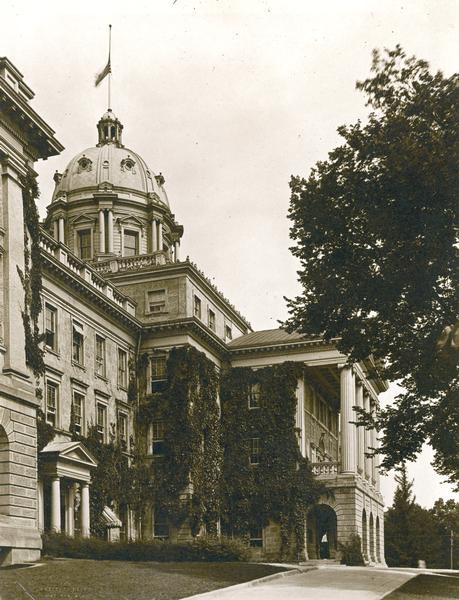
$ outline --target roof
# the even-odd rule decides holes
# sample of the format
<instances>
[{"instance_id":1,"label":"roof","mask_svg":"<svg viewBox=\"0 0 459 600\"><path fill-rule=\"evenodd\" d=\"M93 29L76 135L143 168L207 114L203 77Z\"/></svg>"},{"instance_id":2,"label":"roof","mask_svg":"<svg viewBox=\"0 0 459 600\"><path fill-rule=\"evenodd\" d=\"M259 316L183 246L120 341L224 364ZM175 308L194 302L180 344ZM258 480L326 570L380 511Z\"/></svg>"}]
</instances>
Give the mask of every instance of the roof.
<instances>
[{"instance_id":1,"label":"roof","mask_svg":"<svg viewBox=\"0 0 459 600\"><path fill-rule=\"evenodd\" d=\"M275 329L257 331L238 337L231 341L228 345L230 349L248 348L255 347L288 344L310 341L311 338L309 338L297 332L289 333L285 330L281 328Z\"/></svg>"}]
</instances>

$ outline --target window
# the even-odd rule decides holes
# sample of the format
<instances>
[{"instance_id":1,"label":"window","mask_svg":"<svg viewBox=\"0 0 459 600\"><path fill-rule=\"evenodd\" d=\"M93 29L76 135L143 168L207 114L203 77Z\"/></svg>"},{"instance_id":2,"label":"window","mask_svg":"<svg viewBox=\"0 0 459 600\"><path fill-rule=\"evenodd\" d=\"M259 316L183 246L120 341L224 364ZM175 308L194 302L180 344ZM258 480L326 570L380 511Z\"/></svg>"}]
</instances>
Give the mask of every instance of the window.
<instances>
[{"instance_id":1,"label":"window","mask_svg":"<svg viewBox=\"0 0 459 600\"><path fill-rule=\"evenodd\" d=\"M259 525L255 525L250 528L249 535L249 546L255 548L263 548L263 528Z\"/></svg>"},{"instance_id":2,"label":"window","mask_svg":"<svg viewBox=\"0 0 459 600\"><path fill-rule=\"evenodd\" d=\"M105 377L106 373L105 350L105 339L102 337L96 334L95 343L95 371L98 376Z\"/></svg>"},{"instance_id":3,"label":"window","mask_svg":"<svg viewBox=\"0 0 459 600\"><path fill-rule=\"evenodd\" d=\"M84 230L80 230L76 233L78 233L78 247L79 257L84 260L92 259L91 234L91 229L86 229Z\"/></svg>"},{"instance_id":4,"label":"window","mask_svg":"<svg viewBox=\"0 0 459 600\"><path fill-rule=\"evenodd\" d=\"M73 320L72 325L72 358L74 362L80 365L84 365L84 343L83 326L79 323Z\"/></svg>"},{"instance_id":5,"label":"window","mask_svg":"<svg viewBox=\"0 0 459 600\"><path fill-rule=\"evenodd\" d=\"M79 435L83 435L84 433L83 429L84 417L84 409L85 397L81 392L73 391L73 401L72 405L73 413L73 424L75 433Z\"/></svg>"},{"instance_id":6,"label":"window","mask_svg":"<svg viewBox=\"0 0 459 600\"><path fill-rule=\"evenodd\" d=\"M46 422L53 427L57 427L57 416L58 408L59 392L59 388L58 384L48 380L46 382Z\"/></svg>"},{"instance_id":7,"label":"window","mask_svg":"<svg viewBox=\"0 0 459 600\"><path fill-rule=\"evenodd\" d=\"M106 423L107 409L106 405L101 403L97 402L96 407L96 423L97 437L103 444L106 440Z\"/></svg>"},{"instance_id":8,"label":"window","mask_svg":"<svg viewBox=\"0 0 459 600\"><path fill-rule=\"evenodd\" d=\"M165 389L167 380L166 375L166 357L164 356L151 357L151 389L152 393L156 392L160 392Z\"/></svg>"},{"instance_id":9,"label":"window","mask_svg":"<svg viewBox=\"0 0 459 600\"><path fill-rule=\"evenodd\" d=\"M200 319L201 319L201 299L195 295L194 298L194 316Z\"/></svg>"},{"instance_id":10,"label":"window","mask_svg":"<svg viewBox=\"0 0 459 600\"><path fill-rule=\"evenodd\" d=\"M156 313L165 312L166 302L166 289L156 290L147 292L147 312L152 313Z\"/></svg>"},{"instance_id":11,"label":"window","mask_svg":"<svg viewBox=\"0 0 459 600\"><path fill-rule=\"evenodd\" d=\"M226 325L225 328L225 336L226 340L232 340L232 330L230 326Z\"/></svg>"},{"instance_id":12,"label":"window","mask_svg":"<svg viewBox=\"0 0 459 600\"><path fill-rule=\"evenodd\" d=\"M122 450L127 452L128 448L128 417L126 413L119 411L117 417L117 425L118 441Z\"/></svg>"},{"instance_id":13,"label":"window","mask_svg":"<svg viewBox=\"0 0 459 600\"><path fill-rule=\"evenodd\" d=\"M249 393L248 408L251 409L256 409L260 407L260 403L261 387L259 383L255 383L257 384L252 384L250 387Z\"/></svg>"},{"instance_id":14,"label":"window","mask_svg":"<svg viewBox=\"0 0 459 600\"><path fill-rule=\"evenodd\" d=\"M158 508L155 507L153 516L154 528L154 538L165 539L169 537L169 526L167 520L167 516L164 510L158 507Z\"/></svg>"},{"instance_id":15,"label":"window","mask_svg":"<svg viewBox=\"0 0 459 600\"><path fill-rule=\"evenodd\" d=\"M126 230L124 232L124 256L134 256L138 254L138 233L134 231Z\"/></svg>"},{"instance_id":16,"label":"window","mask_svg":"<svg viewBox=\"0 0 459 600\"><path fill-rule=\"evenodd\" d=\"M215 314L210 308L208 311L208 324L209 328L213 331L215 331Z\"/></svg>"},{"instance_id":17,"label":"window","mask_svg":"<svg viewBox=\"0 0 459 600\"><path fill-rule=\"evenodd\" d=\"M57 351L57 309L46 303L45 306L45 344L48 349L55 351Z\"/></svg>"},{"instance_id":18,"label":"window","mask_svg":"<svg viewBox=\"0 0 459 600\"><path fill-rule=\"evenodd\" d=\"M127 352L121 349L118 349L118 385L123 388L127 388L128 383L127 378L128 380L127 365Z\"/></svg>"},{"instance_id":19,"label":"window","mask_svg":"<svg viewBox=\"0 0 459 600\"><path fill-rule=\"evenodd\" d=\"M151 435L152 443L152 456L164 456L164 438L165 430L164 421L154 421L151 426L152 436Z\"/></svg>"},{"instance_id":20,"label":"window","mask_svg":"<svg viewBox=\"0 0 459 600\"><path fill-rule=\"evenodd\" d=\"M255 465L259 464L260 456L260 438L250 438L249 441L249 462L251 465Z\"/></svg>"}]
</instances>

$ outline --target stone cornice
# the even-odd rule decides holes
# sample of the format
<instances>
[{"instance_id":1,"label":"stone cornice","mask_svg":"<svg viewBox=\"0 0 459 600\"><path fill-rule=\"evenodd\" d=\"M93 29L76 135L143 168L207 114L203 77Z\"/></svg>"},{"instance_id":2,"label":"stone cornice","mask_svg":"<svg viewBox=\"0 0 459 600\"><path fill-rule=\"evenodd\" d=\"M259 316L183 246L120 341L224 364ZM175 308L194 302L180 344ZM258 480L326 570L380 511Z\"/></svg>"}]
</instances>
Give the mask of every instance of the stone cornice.
<instances>
[{"instance_id":1,"label":"stone cornice","mask_svg":"<svg viewBox=\"0 0 459 600\"><path fill-rule=\"evenodd\" d=\"M60 153L64 148L62 144L54 137L54 131L30 106L1 76L0 78L0 105L3 110L8 113L11 120L17 123L21 131L27 131L27 141L33 150L30 152L40 158L46 158ZM17 135L16 131L13 135Z\"/></svg>"}]
</instances>

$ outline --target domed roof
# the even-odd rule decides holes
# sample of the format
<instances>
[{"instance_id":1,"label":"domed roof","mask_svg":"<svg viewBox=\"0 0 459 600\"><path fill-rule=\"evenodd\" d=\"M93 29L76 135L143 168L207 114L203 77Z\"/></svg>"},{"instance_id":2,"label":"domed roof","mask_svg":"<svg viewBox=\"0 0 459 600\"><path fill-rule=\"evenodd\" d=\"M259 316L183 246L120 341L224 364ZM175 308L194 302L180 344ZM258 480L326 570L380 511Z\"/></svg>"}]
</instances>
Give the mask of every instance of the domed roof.
<instances>
[{"instance_id":1,"label":"domed roof","mask_svg":"<svg viewBox=\"0 0 459 600\"><path fill-rule=\"evenodd\" d=\"M148 194L154 193L159 201L169 207L167 195L163 186L164 180L162 174L156 175L151 171L145 162L136 152L124 147L121 143L121 136L122 126L110 109L98 123L99 137L99 144L78 153L68 164L62 175L56 173L55 177L56 185L53 195L53 201L57 199L65 192L68 202L77 195L80 199L85 192L101 191L105 183L120 197L134 198L139 195L144 200Z\"/></svg>"}]
</instances>

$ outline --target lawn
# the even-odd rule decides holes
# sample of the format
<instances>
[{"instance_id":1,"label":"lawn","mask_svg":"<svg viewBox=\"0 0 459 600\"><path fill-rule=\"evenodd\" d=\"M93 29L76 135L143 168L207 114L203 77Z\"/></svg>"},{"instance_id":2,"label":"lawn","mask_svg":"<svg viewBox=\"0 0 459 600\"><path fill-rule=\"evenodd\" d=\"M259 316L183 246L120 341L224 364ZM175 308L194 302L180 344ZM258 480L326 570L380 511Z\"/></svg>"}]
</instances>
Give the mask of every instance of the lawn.
<instances>
[{"instance_id":1,"label":"lawn","mask_svg":"<svg viewBox=\"0 0 459 600\"><path fill-rule=\"evenodd\" d=\"M266 576L284 569L260 564L240 563L163 563L145 562L99 561L80 559L45 559L35 566L24 568L10 568L0 569L0 596L1 600L141 600L173 600Z\"/></svg>"},{"instance_id":2,"label":"lawn","mask_svg":"<svg viewBox=\"0 0 459 600\"><path fill-rule=\"evenodd\" d=\"M439 575L421 574L410 580L389 595L385 597L385 600L438 600L453 599L457 600L459 597L459 578L453 576Z\"/></svg>"}]
</instances>

